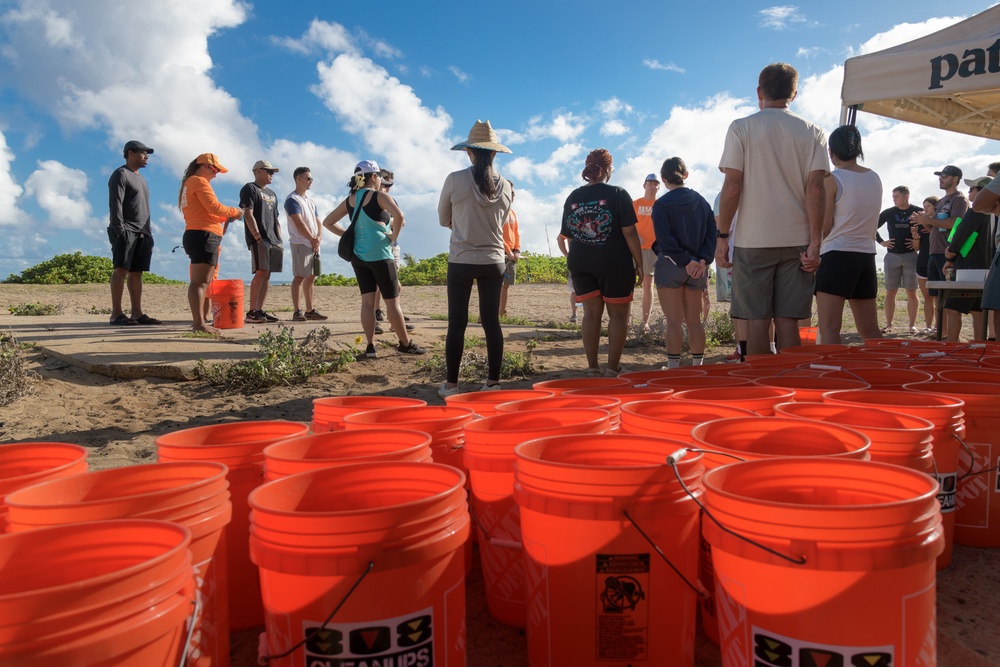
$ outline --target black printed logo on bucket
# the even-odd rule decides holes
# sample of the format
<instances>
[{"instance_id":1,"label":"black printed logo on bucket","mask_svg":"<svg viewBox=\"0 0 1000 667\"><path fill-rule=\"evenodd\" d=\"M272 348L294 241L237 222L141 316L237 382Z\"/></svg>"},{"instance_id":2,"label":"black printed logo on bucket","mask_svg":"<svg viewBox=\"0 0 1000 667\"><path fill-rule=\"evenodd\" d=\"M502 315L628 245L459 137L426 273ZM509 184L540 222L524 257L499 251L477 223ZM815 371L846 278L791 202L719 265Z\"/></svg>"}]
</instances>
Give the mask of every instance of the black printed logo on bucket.
<instances>
[{"instance_id":1,"label":"black printed logo on bucket","mask_svg":"<svg viewBox=\"0 0 1000 667\"><path fill-rule=\"evenodd\" d=\"M409 667L433 667L432 609L426 609L410 615L361 623L340 623L323 628L322 623L306 621L302 624L306 639L304 667L372 667L376 665L397 665Z\"/></svg>"},{"instance_id":2,"label":"black printed logo on bucket","mask_svg":"<svg viewBox=\"0 0 1000 667\"><path fill-rule=\"evenodd\" d=\"M753 627L753 647L754 667L894 667L894 646L864 647L854 647L819 644L783 636Z\"/></svg>"},{"instance_id":3,"label":"black printed logo on bucket","mask_svg":"<svg viewBox=\"0 0 1000 667\"><path fill-rule=\"evenodd\" d=\"M937 496L941 509L942 513L954 512L956 508L956 495L958 483L958 477L955 471L950 473L937 473L934 477L939 481L939 493Z\"/></svg>"},{"instance_id":4,"label":"black printed logo on bucket","mask_svg":"<svg viewBox=\"0 0 1000 667\"><path fill-rule=\"evenodd\" d=\"M598 660L647 660L648 642L648 600L650 561L650 553L634 554L596 554L596 581L598 602L596 655Z\"/></svg>"}]
</instances>

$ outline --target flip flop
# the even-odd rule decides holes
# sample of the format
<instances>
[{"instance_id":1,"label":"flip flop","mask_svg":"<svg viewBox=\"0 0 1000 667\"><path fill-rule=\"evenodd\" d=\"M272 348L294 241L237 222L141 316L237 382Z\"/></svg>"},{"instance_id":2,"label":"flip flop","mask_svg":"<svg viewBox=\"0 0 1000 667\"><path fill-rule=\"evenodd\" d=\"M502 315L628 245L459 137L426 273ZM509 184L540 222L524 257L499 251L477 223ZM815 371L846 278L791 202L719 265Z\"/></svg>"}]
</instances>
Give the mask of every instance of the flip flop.
<instances>
[{"instance_id":1,"label":"flip flop","mask_svg":"<svg viewBox=\"0 0 1000 667\"><path fill-rule=\"evenodd\" d=\"M110 325L115 326L131 326L138 325L139 322L130 318L126 314L122 314L110 321Z\"/></svg>"},{"instance_id":2,"label":"flip flop","mask_svg":"<svg viewBox=\"0 0 1000 667\"><path fill-rule=\"evenodd\" d=\"M143 314L134 320L137 324L142 325L159 325L163 323L155 318L151 317L146 314Z\"/></svg>"}]
</instances>

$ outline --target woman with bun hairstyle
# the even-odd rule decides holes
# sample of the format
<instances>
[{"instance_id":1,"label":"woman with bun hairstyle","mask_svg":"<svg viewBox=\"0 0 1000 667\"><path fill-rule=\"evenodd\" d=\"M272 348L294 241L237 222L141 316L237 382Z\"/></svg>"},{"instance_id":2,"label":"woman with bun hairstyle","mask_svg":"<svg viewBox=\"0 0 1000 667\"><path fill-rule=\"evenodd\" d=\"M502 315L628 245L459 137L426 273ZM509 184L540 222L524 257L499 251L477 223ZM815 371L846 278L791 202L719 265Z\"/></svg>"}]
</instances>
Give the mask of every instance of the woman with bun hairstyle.
<instances>
[{"instance_id":1,"label":"woman with bun hairstyle","mask_svg":"<svg viewBox=\"0 0 1000 667\"><path fill-rule=\"evenodd\" d=\"M664 161L659 174L668 192L656 201L652 209L652 220L658 253L654 268L654 278L661 307L666 319L666 341L668 368L679 367L683 341L683 325L687 327L693 366L702 366L706 341L704 325L701 318L702 296L707 286L707 266L712 263L715 254L717 229L712 207L700 194L684 185L689 173L683 160L677 156Z\"/></svg>"},{"instance_id":2,"label":"woman with bun hairstyle","mask_svg":"<svg viewBox=\"0 0 1000 667\"><path fill-rule=\"evenodd\" d=\"M882 182L875 172L858 164L863 155L860 131L851 124L834 129L829 138L829 153L835 169L825 178L826 203L823 226L823 238L820 250L820 264L816 277L816 296L820 339L823 344L840 344L844 302L850 305L857 330L863 339L880 338L876 301L878 288L876 266L876 233L882 198Z\"/></svg>"},{"instance_id":3,"label":"woman with bun hairstyle","mask_svg":"<svg viewBox=\"0 0 1000 667\"><path fill-rule=\"evenodd\" d=\"M375 334L375 298L378 289L385 301L386 314L398 338L397 352L408 354L424 354L425 350L409 338L398 300L400 289L392 248L404 224L404 215L390 194L381 191L382 177L380 167L373 160L363 160L356 165L353 176L349 182L350 194L323 221L323 226L341 237L347 228L335 224L345 217L357 224L355 231L353 267L362 297L360 318L367 344L364 354L365 358L374 358L378 355L372 340ZM394 222L391 227L383 221L383 212L388 212ZM355 212L360 205L356 219Z\"/></svg>"},{"instance_id":4,"label":"woman with bun hairstyle","mask_svg":"<svg viewBox=\"0 0 1000 667\"><path fill-rule=\"evenodd\" d=\"M448 325L445 354L446 364L446 381L437 392L443 398L460 392L458 380L472 287L475 281L478 290L480 322L484 330L487 347L487 379L481 390L497 390L499 385L504 343L499 314L502 283L505 270L505 255L502 229L512 205L513 193L511 184L499 174L493 164L497 152L510 153L508 148L499 143L497 135L488 121L476 121L466 141L453 146L452 150L465 150L472 166L449 174L443 185L438 205L439 223L451 230L447 273Z\"/></svg>"},{"instance_id":5,"label":"woman with bun hairstyle","mask_svg":"<svg viewBox=\"0 0 1000 667\"><path fill-rule=\"evenodd\" d=\"M217 265L222 238L230 221L242 218L243 212L240 208L225 206L219 202L210 183L217 175L228 171L214 154L204 153L195 158L186 168L181 181L178 199L178 204L185 222L185 229L182 244L191 262L190 270L191 280L188 291L188 298L192 316L192 329L217 335L220 331L206 322L206 293Z\"/></svg>"},{"instance_id":6,"label":"woman with bun hairstyle","mask_svg":"<svg viewBox=\"0 0 1000 667\"><path fill-rule=\"evenodd\" d=\"M607 184L613 171L612 155L602 147L588 154L581 177L588 183L569 194L564 206L560 233L570 240L567 262L578 301L583 305L582 338L588 366L585 374L616 376L621 371L620 362L627 334L629 311L635 285L643 279L643 267L639 235L635 228L637 218L631 198L624 189ZM609 315L607 368L602 372L598 359L601 325L606 306Z\"/></svg>"}]
</instances>

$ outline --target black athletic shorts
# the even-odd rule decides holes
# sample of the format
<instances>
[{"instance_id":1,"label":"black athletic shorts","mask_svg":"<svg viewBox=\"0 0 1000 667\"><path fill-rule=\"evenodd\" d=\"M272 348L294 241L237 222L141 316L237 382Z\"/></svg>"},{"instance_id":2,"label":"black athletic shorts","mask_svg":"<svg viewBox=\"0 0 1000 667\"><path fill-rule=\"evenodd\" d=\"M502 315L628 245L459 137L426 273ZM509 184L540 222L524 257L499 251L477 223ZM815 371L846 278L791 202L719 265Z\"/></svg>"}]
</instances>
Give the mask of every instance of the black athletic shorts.
<instances>
[{"instance_id":1,"label":"black athletic shorts","mask_svg":"<svg viewBox=\"0 0 1000 667\"><path fill-rule=\"evenodd\" d=\"M822 292L848 299L876 299L878 288L875 254L845 251L829 251L822 254L819 268L816 273L816 293Z\"/></svg>"},{"instance_id":2,"label":"black athletic shorts","mask_svg":"<svg viewBox=\"0 0 1000 667\"><path fill-rule=\"evenodd\" d=\"M399 296L400 290L395 263L392 259L369 262L355 258L352 263L358 282L361 294L374 293L378 288L383 299L393 299Z\"/></svg>"},{"instance_id":3,"label":"black athletic shorts","mask_svg":"<svg viewBox=\"0 0 1000 667\"><path fill-rule=\"evenodd\" d=\"M217 265L222 237L213 233L201 230L186 230L183 235L182 245L189 257L191 264L207 264L213 266Z\"/></svg>"},{"instance_id":4,"label":"black athletic shorts","mask_svg":"<svg viewBox=\"0 0 1000 667\"><path fill-rule=\"evenodd\" d=\"M124 268L131 272L149 272L154 241L152 237L124 228L114 228L109 226L107 230L112 249L113 267L118 268Z\"/></svg>"}]
</instances>

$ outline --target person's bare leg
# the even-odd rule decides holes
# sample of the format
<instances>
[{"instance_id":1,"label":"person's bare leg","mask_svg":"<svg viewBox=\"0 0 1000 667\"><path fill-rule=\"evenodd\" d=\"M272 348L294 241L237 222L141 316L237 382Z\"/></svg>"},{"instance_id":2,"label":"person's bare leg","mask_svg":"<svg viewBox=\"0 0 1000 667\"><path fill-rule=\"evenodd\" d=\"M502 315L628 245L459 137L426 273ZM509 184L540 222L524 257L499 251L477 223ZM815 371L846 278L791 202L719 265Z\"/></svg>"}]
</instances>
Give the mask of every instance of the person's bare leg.
<instances>
[{"instance_id":1,"label":"person's bare leg","mask_svg":"<svg viewBox=\"0 0 1000 667\"><path fill-rule=\"evenodd\" d=\"M708 287L701 291L701 308L700 319L703 324L708 321L711 313L711 302L709 294Z\"/></svg>"},{"instance_id":2,"label":"person's bare leg","mask_svg":"<svg viewBox=\"0 0 1000 667\"><path fill-rule=\"evenodd\" d=\"M884 309L885 315L885 327L890 330L893 324L895 310L895 301L898 290L886 290Z\"/></svg>"},{"instance_id":3,"label":"person's bare leg","mask_svg":"<svg viewBox=\"0 0 1000 667\"><path fill-rule=\"evenodd\" d=\"M747 349L744 354L766 354L770 353L770 342L771 338L769 334L771 323L771 319L751 319L747 321Z\"/></svg>"},{"instance_id":4,"label":"person's bare leg","mask_svg":"<svg viewBox=\"0 0 1000 667\"><path fill-rule=\"evenodd\" d=\"M668 356L681 354L683 342L684 304L684 299L681 288L673 288L661 287L657 290L660 306L666 322L665 345Z\"/></svg>"},{"instance_id":5,"label":"person's bare leg","mask_svg":"<svg viewBox=\"0 0 1000 667\"><path fill-rule=\"evenodd\" d=\"M131 314L132 319L138 319L143 313L141 301L142 301L142 272L138 271L132 271L127 273L126 284L130 298Z\"/></svg>"},{"instance_id":6,"label":"person's bare leg","mask_svg":"<svg viewBox=\"0 0 1000 667\"><path fill-rule=\"evenodd\" d=\"M847 301L851 309L854 319L856 329L860 336L865 340L882 338L878 323L877 304L875 299L852 299Z\"/></svg>"},{"instance_id":7,"label":"person's bare leg","mask_svg":"<svg viewBox=\"0 0 1000 667\"><path fill-rule=\"evenodd\" d=\"M294 312L300 312L300 296L304 277L300 276L294 276L290 286L291 290L291 296Z\"/></svg>"},{"instance_id":8,"label":"person's bare leg","mask_svg":"<svg viewBox=\"0 0 1000 667\"><path fill-rule=\"evenodd\" d=\"M583 316L581 326L581 331L585 355L588 363L588 368L599 369L598 352L600 341L600 334L604 310L604 301L599 295L582 301Z\"/></svg>"},{"instance_id":9,"label":"person's bare leg","mask_svg":"<svg viewBox=\"0 0 1000 667\"><path fill-rule=\"evenodd\" d=\"M919 302L916 290L906 290L907 300L907 306L908 326L911 331L914 328L919 309Z\"/></svg>"},{"instance_id":10,"label":"person's bare leg","mask_svg":"<svg viewBox=\"0 0 1000 667\"><path fill-rule=\"evenodd\" d=\"M648 323L651 312L652 305L653 285L653 276L648 275L644 275L642 281L642 298L641 302L642 314L642 319L641 323L644 328L648 327Z\"/></svg>"},{"instance_id":11,"label":"person's bare leg","mask_svg":"<svg viewBox=\"0 0 1000 667\"><path fill-rule=\"evenodd\" d=\"M113 270L110 280L110 286L112 302L111 317L112 320L124 314L122 303L128 272L127 268L122 267L118 267Z\"/></svg>"},{"instance_id":12,"label":"person's bare leg","mask_svg":"<svg viewBox=\"0 0 1000 667\"><path fill-rule=\"evenodd\" d=\"M777 346L778 350L788 347L800 345L801 341L799 333L798 320L794 318L773 318L774 330L778 341Z\"/></svg>"},{"instance_id":13,"label":"person's bare leg","mask_svg":"<svg viewBox=\"0 0 1000 667\"><path fill-rule=\"evenodd\" d=\"M944 326L943 330L946 335L946 341L956 342L960 340L962 321L962 314L956 311L945 308L943 312Z\"/></svg>"},{"instance_id":14,"label":"person's bare leg","mask_svg":"<svg viewBox=\"0 0 1000 667\"><path fill-rule=\"evenodd\" d=\"M692 355L704 355L706 344L706 339L704 323L702 317L704 295L708 295L705 290L697 289L690 289L684 286L682 293L684 319L688 330L689 346Z\"/></svg>"},{"instance_id":15,"label":"person's bare leg","mask_svg":"<svg viewBox=\"0 0 1000 667\"><path fill-rule=\"evenodd\" d=\"M608 331L608 358L607 367L614 372L621 371L620 362L627 336L629 319L629 303L606 303L609 318Z\"/></svg>"},{"instance_id":16,"label":"person's bare leg","mask_svg":"<svg viewBox=\"0 0 1000 667\"><path fill-rule=\"evenodd\" d=\"M404 317L398 298L384 298L385 310L385 315L397 336L400 345L405 348L410 345L410 340L406 331ZM371 315L374 319L374 308Z\"/></svg>"},{"instance_id":17,"label":"person's bare leg","mask_svg":"<svg viewBox=\"0 0 1000 667\"><path fill-rule=\"evenodd\" d=\"M374 308L375 292L370 292L361 295L361 301L360 320L367 345L372 345L373 341L375 326L375 315Z\"/></svg>"},{"instance_id":18,"label":"person's bare leg","mask_svg":"<svg viewBox=\"0 0 1000 667\"><path fill-rule=\"evenodd\" d=\"M499 313L500 317L507 317L507 307L508 287L509 287L506 283L502 283L501 288L499 306Z\"/></svg>"},{"instance_id":19,"label":"person's bare leg","mask_svg":"<svg viewBox=\"0 0 1000 667\"><path fill-rule=\"evenodd\" d=\"M191 264L191 283L189 284L188 295L189 306L192 314L192 330L215 334L220 334L218 329L205 323L206 292L208 284L211 280L215 267L208 264Z\"/></svg>"},{"instance_id":20,"label":"person's bare leg","mask_svg":"<svg viewBox=\"0 0 1000 667\"><path fill-rule=\"evenodd\" d=\"M983 340L982 330L983 328L983 316L982 311L971 311L971 314L973 326L973 334L971 340Z\"/></svg>"},{"instance_id":21,"label":"person's bare leg","mask_svg":"<svg viewBox=\"0 0 1000 667\"><path fill-rule=\"evenodd\" d=\"M314 288L316 276L314 275L310 275L303 280L302 288L305 307L305 312L312 312L314 309L313 301L314 293Z\"/></svg>"},{"instance_id":22,"label":"person's bare leg","mask_svg":"<svg viewBox=\"0 0 1000 667\"><path fill-rule=\"evenodd\" d=\"M816 296L818 319L818 331L823 344L840 344L845 298L822 292L817 292Z\"/></svg>"}]
</instances>

